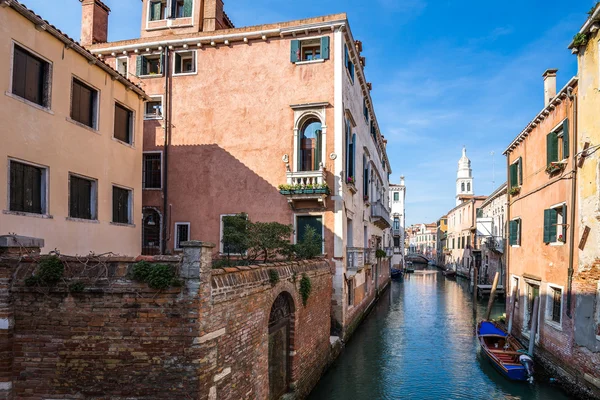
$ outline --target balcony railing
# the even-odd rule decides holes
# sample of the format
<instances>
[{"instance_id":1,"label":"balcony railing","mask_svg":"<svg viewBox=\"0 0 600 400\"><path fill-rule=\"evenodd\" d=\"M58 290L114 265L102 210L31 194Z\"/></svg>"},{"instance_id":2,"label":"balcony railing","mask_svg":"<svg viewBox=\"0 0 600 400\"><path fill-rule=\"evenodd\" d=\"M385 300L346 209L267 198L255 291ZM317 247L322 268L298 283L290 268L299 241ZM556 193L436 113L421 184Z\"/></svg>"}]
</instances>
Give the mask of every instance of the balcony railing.
<instances>
[{"instance_id":1,"label":"balcony railing","mask_svg":"<svg viewBox=\"0 0 600 400\"><path fill-rule=\"evenodd\" d=\"M326 207L326 200L330 192L326 184L326 175L325 171L322 167L317 171L301 171L293 172L288 170L286 174L287 185L280 185L280 193L286 196L291 207L295 208L296 202L317 201L321 207Z\"/></svg>"},{"instance_id":2,"label":"balcony railing","mask_svg":"<svg viewBox=\"0 0 600 400\"><path fill-rule=\"evenodd\" d=\"M359 248L347 247L347 268L351 270L357 270L363 268L365 264L364 259L364 248Z\"/></svg>"},{"instance_id":3,"label":"balcony railing","mask_svg":"<svg viewBox=\"0 0 600 400\"><path fill-rule=\"evenodd\" d=\"M505 240L503 237L495 236L488 236L483 242L485 247L493 251L500 253L504 253L505 244Z\"/></svg>"},{"instance_id":4,"label":"balcony railing","mask_svg":"<svg viewBox=\"0 0 600 400\"><path fill-rule=\"evenodd\" d=\"M376 249L372 248L365 248L364 251L364 263L367 265L372 265L377 263L376 256Z\"/></svg>"},{"instance_id":5,"label":"balcony railing","mask_svg":"<svg viewBox=\"0 0 600 400\"><path fill-rule=\"evenodd\" d=\"M374 224L383 229L391 227L392 225L390 217L390 211L383 202L379 200L371 204L371 214Z\"/></svg>"},{"instance_id":6,"label":"balcony railing","mask_svg":"<svg viewBox=\"0 0 600 400\"><path fill-rule=\"evenodd\" d=\"M392 229L392 232L393 236L401 236L401 229Z\"/></svg>"},{"instance_id":7,"label":"balcony railing","mask_svg":"<svg viewBox=\"0 0 600 400\"><path fill-rule=\"evenodd\" d=\"M322 169L317 171L299 171L295 172L287 171L287 185L300 185L304 186L309 185L315 186L324 184L326 182L325 175L325 171L326 170Z\"/></svg>"}]
</instances>

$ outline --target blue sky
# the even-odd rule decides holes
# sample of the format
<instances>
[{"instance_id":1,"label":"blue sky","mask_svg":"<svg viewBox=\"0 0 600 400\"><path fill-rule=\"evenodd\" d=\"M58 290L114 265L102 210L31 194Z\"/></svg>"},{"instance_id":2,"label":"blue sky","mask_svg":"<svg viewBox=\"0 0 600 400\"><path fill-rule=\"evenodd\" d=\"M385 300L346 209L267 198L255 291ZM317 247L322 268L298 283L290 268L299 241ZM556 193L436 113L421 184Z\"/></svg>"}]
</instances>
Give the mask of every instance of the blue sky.
<instances>
[{"instance_id":1,"label":"blue sky","mask_svg":"<svg viewBox=\"0 0 600 400\"><path fill-rule=\"evenodd\" d=\"M454 207L456 168L463 144L472 162L475 194L488 195L493 191L494 163L496 187L506 180L504 150L510 142L543 107L543 83L541 75L547 68L558 68L558 86L562 87L576 72L576 59L566 47L583 22L596 0L507 0L500 2L465 0L307 0L300 1L262 0L226 0L225 9L236 26L261 24L347 11L354 37L363 41L367 79L373 83L372 95L382 132L388 140L388 152L392 165L392 180L399 183L400 175L406 175L407 195L407 223L432 222ZM22 0L25 4L75 39L80 37L80 4L78 0ZM141 0L104 0L112 10L109 25L109 41L139 37Z\"/></svg>"}]
</instances>

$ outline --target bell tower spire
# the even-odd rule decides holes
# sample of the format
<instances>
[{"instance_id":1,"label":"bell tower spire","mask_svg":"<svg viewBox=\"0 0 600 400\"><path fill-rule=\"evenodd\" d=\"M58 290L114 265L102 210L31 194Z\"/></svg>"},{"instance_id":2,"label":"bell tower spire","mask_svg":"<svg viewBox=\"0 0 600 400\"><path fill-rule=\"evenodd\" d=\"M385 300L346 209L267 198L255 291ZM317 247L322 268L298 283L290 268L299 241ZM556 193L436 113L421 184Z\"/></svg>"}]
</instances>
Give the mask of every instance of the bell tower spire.
<instances>
[{"instance_id":1,"label":"bell tower spire","mask_svg":"<svg viewBox=\"0 0 600 400\"><path fill-rule=\"evenodd\" d=\"M459 205L461 202L460 198L463 196L473 195L473 179L472 175L471 162L466 154L466 147L463 146L462 155L458 162L457 178L456 183L456 205Z\"/></svg>"}]
</instances>

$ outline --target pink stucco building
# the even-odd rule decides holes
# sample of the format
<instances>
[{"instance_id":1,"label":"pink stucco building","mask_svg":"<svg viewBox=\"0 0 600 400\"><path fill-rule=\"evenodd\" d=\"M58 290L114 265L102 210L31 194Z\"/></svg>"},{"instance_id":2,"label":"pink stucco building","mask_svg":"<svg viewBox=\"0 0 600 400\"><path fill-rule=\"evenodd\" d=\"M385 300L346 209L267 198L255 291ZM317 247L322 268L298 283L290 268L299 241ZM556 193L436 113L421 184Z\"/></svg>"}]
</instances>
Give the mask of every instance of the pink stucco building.
<instances>
[{"instance_id":1,"label":"pink stucco building","mask_svg":"<svg viewBox=\"0 0 600 400\"><path fill-rule=\"evenodd\" d=\"M323 251L332 266L335 293L332 302L335 330L345 338L389 279L387 260L374 258L375 249L384 246L384 237L389 237L388 181L391 170L370 95L371 85L365 77L361 42L354 40L345 13L282 23L236 28L224 12L221 0L143 1L141 38L104 44L105 32L88 31L106 29L108 16L98 0L84 1L82 38L93 53L142 86L153 100L146 103L144 130L143 252L148 253L178 252L181 241L196 239L217 243L215 256L227 252L227 243L222 242L224 216L244 212L254 221L274 221L295 226L294 240L301 237L307 226L314 227L323 239ZM280 193L279 185L304 185L305 190Z\"/></svg>"}]
</instances>

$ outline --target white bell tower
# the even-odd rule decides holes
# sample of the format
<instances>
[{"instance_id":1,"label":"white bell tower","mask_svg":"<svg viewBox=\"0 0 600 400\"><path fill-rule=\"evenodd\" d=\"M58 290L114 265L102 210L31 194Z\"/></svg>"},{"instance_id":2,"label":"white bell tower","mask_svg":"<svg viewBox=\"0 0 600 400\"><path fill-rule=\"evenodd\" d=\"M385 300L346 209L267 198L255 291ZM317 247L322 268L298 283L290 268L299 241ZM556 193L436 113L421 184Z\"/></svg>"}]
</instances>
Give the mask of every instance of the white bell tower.
<instances>
[{"instance_id":1,"label":"white bell tower","mask_svg":"<svg viewBox=\"0 0 600 400\"><path fill-rule=\"evenodd\" d=\"M469 195L473 195L473 181L471 165L471 161L467 158L466 153L466 149L467 148L463 147L462 156L458 162L458 167L456 185L456 205L459 205L461 202L460 197Z\"/></svg>"}]
</instances>

